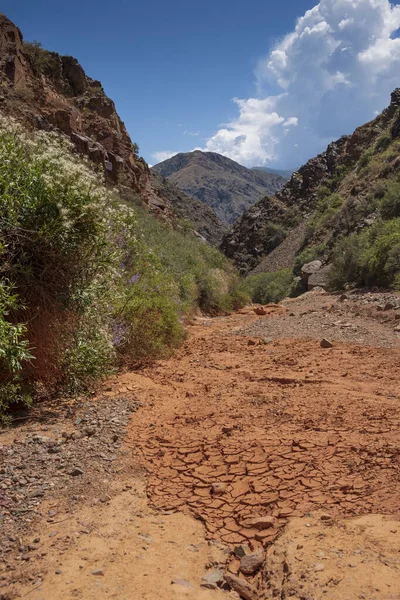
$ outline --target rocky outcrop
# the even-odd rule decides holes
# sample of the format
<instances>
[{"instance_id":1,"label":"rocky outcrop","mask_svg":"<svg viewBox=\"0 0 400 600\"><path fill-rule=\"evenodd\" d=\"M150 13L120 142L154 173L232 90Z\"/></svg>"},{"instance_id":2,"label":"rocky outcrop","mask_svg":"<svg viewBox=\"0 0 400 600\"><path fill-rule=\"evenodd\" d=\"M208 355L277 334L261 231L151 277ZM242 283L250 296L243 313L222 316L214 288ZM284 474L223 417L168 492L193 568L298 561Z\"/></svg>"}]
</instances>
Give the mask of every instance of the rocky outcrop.
<instances>
[{"instance_id":1,"label":"rocky outcrop","mask_svg":"<svg viewBox=\"0 0 400 600\"><path fill-rule=\"evenodd\" d=\"M22 32L0 12L0 81L1 85L0 108L3 115L11 115L32 128L58 131L68 136L78 151L94 162L103 166L106 176L114 183L128 184L147 201L151 193L150 171L144 160L137 156L137 150L117 112L113 101L107 97L99 81L94 80L87 76L78 61L74 58L47 51L35 44L24 44Z\"/></svg>"}]
</instances>

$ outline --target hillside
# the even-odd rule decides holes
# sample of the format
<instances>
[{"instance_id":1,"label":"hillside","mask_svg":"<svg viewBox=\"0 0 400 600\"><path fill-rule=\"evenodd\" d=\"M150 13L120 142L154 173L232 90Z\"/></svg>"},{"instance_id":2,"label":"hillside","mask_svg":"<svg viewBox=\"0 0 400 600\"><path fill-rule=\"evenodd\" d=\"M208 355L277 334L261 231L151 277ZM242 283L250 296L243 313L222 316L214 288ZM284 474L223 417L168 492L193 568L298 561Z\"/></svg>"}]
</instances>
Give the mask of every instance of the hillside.
<instances>
[{"instance_id":1,"label":"hillside","mask_svg":"<svg viewBox=\"0 0 400 600\"><path fill-rule=\"evenodd\" d=\"M224 235L228 230L226 226L220 221L212 209L195 198L186 194L154 170L151 174L152 190L154 192L151 202L154 207L158 201L159 208L168 207L178 219L183 219L189 221L193 226L195 231L213 246L219 246Z\"/></svg>"},{"instance_id":2,"label":"hillside","mask_svg":"<svg viewBox=\"0 0 400 600\"><path fill-rule=\"evenodd\" d=\"M323 264L330 264L338 255L338 250L348 237L353 235L351 243L363 245L364 275L359 271L353 273L353 281L361 284L390 282L382 277L376 281L372 275L374 261L366 255L366 247L374 242L380 228L379 236L389 236L396 249L398 222L396 218L400 216L399 189L400 163L400 88L392 93L390 106L372 121L356 129L352 135L343 137L329 145L325 152L310 160L296 172L292 176L288 183L274 196L266 196L244 214L224 238L221 248L236 264L243 273L276 271L283 268L292 267L295 261L321 259ZM400 260L394 256L389 260L399 270Z\"/></svg>"},{"instance_id":3,"label":"hillside","mask_svg":"<svg viewBox=\"0 0 400 600\"><path fill-rule=\"evenodd\" d=\"M152 167L152 171L156 171L173 183L179 188L188 194L195 197L213 209L218 218L227 225L231 225L239 217L262 196L266 194L273 194L282 188L285 182L284 178L279 175L249 169L224 156L209 152L194 151L187 153L181 153Z\"/></svg>"}]
</instances>

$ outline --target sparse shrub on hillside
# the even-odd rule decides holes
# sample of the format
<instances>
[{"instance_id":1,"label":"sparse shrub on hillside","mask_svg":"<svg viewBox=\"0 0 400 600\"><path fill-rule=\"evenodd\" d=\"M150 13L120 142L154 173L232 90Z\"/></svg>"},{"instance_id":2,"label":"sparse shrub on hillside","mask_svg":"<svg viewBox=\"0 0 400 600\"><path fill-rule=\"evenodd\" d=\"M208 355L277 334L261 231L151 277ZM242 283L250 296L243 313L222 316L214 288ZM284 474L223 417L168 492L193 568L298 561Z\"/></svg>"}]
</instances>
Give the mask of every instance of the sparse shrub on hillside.
<instances>
[{"instance_id":1,"label":"sparse shrub on hillside","mask_svg":"<svg viewBox=\"0 0 400 600\"><path fill-rule=\"evenodd\" d=\"M375 145L375 150L376 152L380 152L384 151L390 146L392 142L392 138L390 134L388 133L383 133L378 139Z\"/></svg>"},{"instance_id":2,"label":"sparse shrub on hillside","mask_svg":"<svg viewBox=\"0 0 400 600\"><path fill-rule=\"evenodd\" d=\"M264 252L267 253L271 252L274 249L284 240L287 234L287 230L280 225L269 222L267 225L264 235Z\"/></svg>"},{"instance_id":3,"label":"sparse shrub on hillside","mask_svg":"<svg viewBox=\"0 0 400 600\"><path fill-rule=\"evenodd\" d=\"M264 273L250 276L246 279L244 284L246 289L254 302L264 304L271 302L277 303L290 294L291 288L293 281L293 274L291 269L285 269L270 273Z\"/></svg>"},{"instance_id":4,"label":"sparse shrub on hillside","mask_svg":"<svg viewBox=\"0 0 400 600\"><path fill-rule=\"evenodd\" d=\"M173 231L147 214L122 202L115 190L106 189L101 175L93 171L87 163L73 154L69 143L53 134L40 133L33 137L28 136L17 126L5 120L0 123L0 267L2 279L0 290L0 414L7 408L6 385L13 403L17 396L26 401L22 391L38 382L53 390L63 388L72 392L85 391L94 381L125 360L130 363L167 355L185 337L180 318L199 307L213 314L227 311L240 300L236 273L224 256L190 234Z\"/></svg>"},{"instance_id":5,"label":"sparse shrub on hillside","mask_svg":"<svg viewBox=\"0 0 400 600\"><path fill-rule=\"evenodd\" d=\"M44 49L41 43L37 41L33 41L31 42L24 42L24 50L28 57L34 70L40 73L44 73L49 66L52 58L52 53Z\"/></svg>"},{"instance_id":6,"label":"sparse shrub on hillside","mask_svg":"<svg viewBox=\"0 0 400 600\"><path fill-rule=\"evenodd\" d=\"M390 218L400 217L400 182L390 181L386 182L385 191L381 203L381 214L384 219L392 219Z\"/></svg>"},{"instance_id":7,"label":"sparse shrub on hillside","mask_svg":"<svg viewBox=\"0 0 400 600\"><path fill-rule=\"evenodd\" d=\"M324 195L320 196L319 200L318 200L315 212L313 216L307 224L306 235L307 240L309 240L318 233L331 226L344 201L341 195L334 193L336 194Z\"/></svg>"},{"instance_id":8,"label":"sparse shrub on hillside","mask_svg":"<svg viewBox=\"0 0 400 600\"><path fill-rule=\"evenodd\" d=\"M355 233L341 241L334 252L332 268L330 274L330 282L332 287L336 289L343 288L346 283L354 283L361 286L370 286L393 287L398 284L400 269L400 218L387 221L379 221L374 225L358 234Z\"/></svg>"},{"instance_id":9,"label":"sparse shrub on hillside","mask_svg":"<svg viewBox=\"0 0 400 600\"><path fill-rule=\"evenodd\" d=\"M328 183L328 186L331 191L331 193L336 191L338 187L350 170L350 167L348 167L344 165L338 165L333 176L331 178Z\"/></svg>"},{"instance_id":10,"label":"sparse shrub on hillside","mask_svg":"<svg viewBox=\"0 0 400 600\"><path fill-rule=\"evenodd\" d=\"M359 160L359 164L360 168L366 168L368 165L373 155L374 154L373 149L370 148L364 152L361 156Z\"/></svg>"}]
</instances>

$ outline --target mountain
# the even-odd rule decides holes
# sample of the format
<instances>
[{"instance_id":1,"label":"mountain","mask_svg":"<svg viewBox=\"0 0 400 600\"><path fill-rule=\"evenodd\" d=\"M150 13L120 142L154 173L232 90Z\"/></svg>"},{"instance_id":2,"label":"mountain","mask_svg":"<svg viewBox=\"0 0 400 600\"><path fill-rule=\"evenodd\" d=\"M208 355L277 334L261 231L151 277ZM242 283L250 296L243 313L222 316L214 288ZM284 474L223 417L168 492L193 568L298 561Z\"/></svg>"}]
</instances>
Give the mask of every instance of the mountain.
<instances>
[{"instance_id":1,"label":"mountain","mask_svg":"<svg viewBox=\"0 0 400 600\"><path fill-rule=\"evenodd\" d=\"M187 195L157 172L153 171L151 175L153 195L150 202L155 205L157 202L160 208L168 206L174 214L176 218L189 221L193 226L195 231L208 242L215 247L219 246L228 229L218 218L212 209L197 199Z\"/></svg>"},{"instance_id":2,"label":"mountain","mask_svg":"<svg viewBox=\"0 0 400 600\"><path fill-rule=\"evenodd\" d=\"M265 196L242 216L224 238L221 247L225 254L234 261L242 273L270 272L293 267L295 261L320 259L323 264L351 260L354 267L351 281L374 282L370 274L389 251L388 263L381 267L396 275L396 268L400 271L400 236L398 232L400 212L400 87L392 93L390 106L372 121L356 129L354 133L329 144L325 152L310 160L296 172L281 190L273 196ZM376 255L368 247L376 243ZM362 276L358 264L364 264ZM342 262L342 268L344 273L348 267ZM350 238L349 248L343 245ZM381 235L386 239L379 241ZM383 274L379 281L384 281Z\"/></svg>"},{"instance_id":3,"label":"mountain","mask_svg":"<svg viewBox=\"0 0 400 600\"><path fill-rule=\"evenodd\" d=\"M234 161L217 153L196 151L187 153L181 153L152 167L152 171L158 172L186 193L196 198L213 209L218 218L227 225L231 225L239 217L262 196L275 193L282 188L285 183L285 179L279 175L249 169L240 165Z\"/></svg>"},{"instance_id":4,"label":"mountain","mask_svg":"<svg viewBox=\"0 0 400 600\"><path fill-rule=\"evenodd\" d=\"M289 170L273 169L268 167L256 166L257 167L252 167L251 171L252 170L254 170L268 173L276 175L280 175L282 177L287 180L289 180L294 170Z\"/></svg>"}]
</instances>

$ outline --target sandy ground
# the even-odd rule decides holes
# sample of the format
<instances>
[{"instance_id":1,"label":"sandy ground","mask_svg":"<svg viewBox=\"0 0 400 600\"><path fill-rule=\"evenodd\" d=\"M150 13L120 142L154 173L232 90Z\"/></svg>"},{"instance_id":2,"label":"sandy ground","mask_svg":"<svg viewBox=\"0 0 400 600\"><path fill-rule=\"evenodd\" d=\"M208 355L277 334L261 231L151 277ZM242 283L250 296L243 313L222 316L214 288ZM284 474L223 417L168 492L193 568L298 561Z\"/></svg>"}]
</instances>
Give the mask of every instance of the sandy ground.
<instances>
[{"instance_id":1,"label":"sandy ground","mask_svg":"<svg viewBox=\"0 0 400 600\"><path fill-rule=\"evenodd\" d=\"M117 475L111 499L103 504L83 504L54 530L54 525L42 524L40 552L20 568L22 582L4 586L3 598L29 596L45 600L60 598L108 599L239 598L234 592L199 587L203 577L217 567L240 576L239 553L267 552L263 566L247 577L246 600L274 598L352 600L357 598L390 600L400 597L399 449L400 401L399 369L400 361L399 335L394 332L395 314L384 323L351 308L339 307L346 328L329 324L333 348L320 348L320 339L327 336L326 316L339 299L321 294L313 294L280 306L266 307L264 316L258 318L250 308L227 318L193 320L188 341L174 357L139 372L124 373L106 384L109 401L121 394L131 394L142 406L131 418L120 461L140 469L122 481ZM355 340L361 327L368 339ZM32 528L31 539L40 534ZM34 581L26 577L34 571Z\"/></svg>"}]
</instances>

